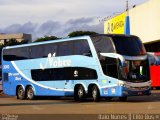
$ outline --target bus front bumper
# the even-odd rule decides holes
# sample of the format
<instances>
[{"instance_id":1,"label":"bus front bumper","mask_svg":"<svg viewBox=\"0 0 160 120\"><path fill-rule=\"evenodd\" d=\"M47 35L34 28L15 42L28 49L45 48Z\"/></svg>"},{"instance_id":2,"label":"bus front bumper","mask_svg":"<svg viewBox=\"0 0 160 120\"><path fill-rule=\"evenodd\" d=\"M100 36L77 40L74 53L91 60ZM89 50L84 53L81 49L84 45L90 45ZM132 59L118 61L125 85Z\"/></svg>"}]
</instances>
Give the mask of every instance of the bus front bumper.
<instances>
[{"instance_id":1,"label":"bus front bumper","mask_svg":"<svg viewBox=\"0 0 160 120\"><path fill-rule=\"evenodd\" d=\"M104 97L116 97L131 96L141 96L150 95L151 93L151 89L150 87L142 88L144 87L139 88L141 87L137 88L139 87L133 89L124 87L125 86L116 86L114 87L102 88L101 91L101 96Z\"/></svg>"}]
</instances>

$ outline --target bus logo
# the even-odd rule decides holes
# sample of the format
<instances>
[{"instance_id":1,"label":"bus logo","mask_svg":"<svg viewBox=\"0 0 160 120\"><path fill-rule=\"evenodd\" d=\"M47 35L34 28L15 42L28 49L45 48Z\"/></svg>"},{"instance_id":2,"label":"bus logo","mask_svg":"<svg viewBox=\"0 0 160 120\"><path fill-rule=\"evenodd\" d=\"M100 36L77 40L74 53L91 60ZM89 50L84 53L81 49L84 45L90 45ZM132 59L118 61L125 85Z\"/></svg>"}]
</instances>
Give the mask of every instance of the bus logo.
<instances>
[{"instance_id":1,"label":"bus logo","mask_svg":"<svg viewBox=\"0 0 160 120\"><path fill-rule=\"evenodd\" d=\"M45 64L40 63L40 67L41 69L45 69L47 67L64 67L71 66L71 60L70 59L64 60L63 60L59 58L54 57L56 56L56 53L50 54L52 53L49 53Z\"/></svg>"}]
</instances>

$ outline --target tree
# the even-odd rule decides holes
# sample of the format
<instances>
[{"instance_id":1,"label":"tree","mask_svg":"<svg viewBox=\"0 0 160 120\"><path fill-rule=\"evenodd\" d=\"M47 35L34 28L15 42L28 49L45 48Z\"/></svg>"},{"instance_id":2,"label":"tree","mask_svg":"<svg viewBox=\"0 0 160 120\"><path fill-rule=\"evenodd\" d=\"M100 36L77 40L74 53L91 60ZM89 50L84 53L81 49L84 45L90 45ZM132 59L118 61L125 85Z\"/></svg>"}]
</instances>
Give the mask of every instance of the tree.
<instances>
[{"instance_id":1,"label":"tree","mask_svg":"<svg viewBox=\"0 0 160 120\"><path fill-rule=\"evenodd\" d=\"M93 31L75 31L70 33L67 35L70 37L82 36L87 35L92 35L99 34Z\"/></svg>"},{"instance_id":2,"label":"tree","mask_svg":"<svg viewBox=\"0 0 160 120\"><path fill-rule=\"evenodd\" d=\"M47 41L59 39L60 38L58 38L55 36L46 36L39 38L33 42L38 42Z\"/></svg>"},{"instance_id":3,"label":"tree","mask_svg":"<svg viewBox=\"0 0 160 120\"><path fill-rule=\"evenodd\" d=\"M0 45L0 49L4 48L3 47L16 45L25 44L29 42L26 40L22 40L24 41L19 42L15 39L10 39L9 41L5 42L5 43Z\"/></svg>"}]
</instances>

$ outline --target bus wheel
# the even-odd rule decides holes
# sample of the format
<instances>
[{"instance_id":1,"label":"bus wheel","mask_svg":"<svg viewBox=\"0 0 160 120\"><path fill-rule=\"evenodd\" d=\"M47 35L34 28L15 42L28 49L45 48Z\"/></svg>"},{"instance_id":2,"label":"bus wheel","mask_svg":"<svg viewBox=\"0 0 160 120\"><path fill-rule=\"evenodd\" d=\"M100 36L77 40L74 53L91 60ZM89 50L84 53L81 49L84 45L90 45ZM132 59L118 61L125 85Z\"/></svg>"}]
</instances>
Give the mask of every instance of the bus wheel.
<instances>
[{"instance_id":1,"label":"bus wheel","mask_svg":"<svg viewBox=\"0 0 160 120\"><path fill-rule=\"evenodd\" d=\"M74 97L76 101L83 101L85 97L85 91L83 86L81 85L80 84L77 88L76 90L75 88L75 92Z\"/></svg>"},{"instance_id":2,"label":"bus wheel","mask_svg":"<svg viewBox=\"0 0 160 120\"><path fill-rule=\"evenodd\" d=\"M126 101L127 99L127 97L119 97L119 100L122 101Z\"/></svg>"},{"instance_id":3,"label":"bus wheel","mask_svg":"<svg viewBox=\"0 0 160 120\"><path fill-rule=\"evenodd\" d=\"M100 99L100 93L98 88L95 84L92 89L92 97L94 102L98 102Z\"/></svg>"},{"instance_id":4,"label":"bus wheel","mask_svg":"<svg viewBox=\"0 0 160 120\"><path fill-rule=\"evenodd\" d=\"M28 101L29 100L33 100L35 97L33 88L30 86L27 88L27 93L26 93Z\"/></svg>"},{"instance_id":5,"label":"bus wheel","mask_svg":"<svg viewBox=\"0 0 160 120\"><path fill-rule=\"evenodd\" d=\"M19 86L17 90L17 99L25 100L23 99L25 99L25 91L22 86Z\"/></svg>"}]
</instances>

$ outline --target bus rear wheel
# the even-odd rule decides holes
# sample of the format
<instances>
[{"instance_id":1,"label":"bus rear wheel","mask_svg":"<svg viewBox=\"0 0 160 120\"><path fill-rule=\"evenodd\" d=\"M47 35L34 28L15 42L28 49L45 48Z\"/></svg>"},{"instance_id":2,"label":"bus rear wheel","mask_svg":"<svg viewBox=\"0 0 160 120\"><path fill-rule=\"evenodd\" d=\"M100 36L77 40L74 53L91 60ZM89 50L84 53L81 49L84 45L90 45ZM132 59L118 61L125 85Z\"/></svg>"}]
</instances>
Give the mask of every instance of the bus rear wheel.
<instances>
[{"instance_id":1,"label":"bus rear wheel","mask_svg":"<svg viewBox=\"0 0 160 120\"><path fill-rule=\"evenodd\" d=\"M25 91L22 86L19 86L17 90L17 99L25 100L23 99L25 99Z\"/></svg>"},{"instance_id":2,"label":"bus rear wheel","mask_svg":"<svg viewBox=\"0 0 160 120\"><path fill-rule=\"evenodd\" d=\"M74 98L76 101L83 101L84 100L86 95L85 96L85 91L83 86L81 85L80 85L75 89Z\"/></svg>"},{"instance_id":3,"label":"bus rear wheel","mask_svg":"<svg viewBox=\"0 0 160 120\"><path fill-rule=\"evenodd\" d=\"M27 89L26 95L28 100L32 100L35 99L34 91L32 87L30 85Z\"/></svg>"},{"instance_id":4,"label":"bus rear wheel","mask_svg":"<svg viewBox=\"0 0 160 120\"><path fill-rule=\"evenodd\" d=\"M94 102L98 102L100 99L100 93L98 88L95 84L92 89L92 98Z\"/></svg>"}]
</instances>

